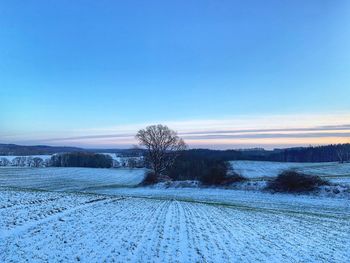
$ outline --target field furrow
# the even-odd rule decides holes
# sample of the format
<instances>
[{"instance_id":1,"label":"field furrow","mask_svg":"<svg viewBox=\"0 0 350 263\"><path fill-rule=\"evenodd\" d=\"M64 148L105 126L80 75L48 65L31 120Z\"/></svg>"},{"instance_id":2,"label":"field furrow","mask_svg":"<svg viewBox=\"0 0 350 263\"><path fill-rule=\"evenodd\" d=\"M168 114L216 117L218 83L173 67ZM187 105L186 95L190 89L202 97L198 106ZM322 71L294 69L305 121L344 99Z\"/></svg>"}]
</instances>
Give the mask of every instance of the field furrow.
<instances>
[{"instance_id":1,"label":"field furrow","mask_svg":"<svg viewBox=\"0 0 350 263\"><path fill-rule=\"evenodd\" d=\"M180 201L175 198L150 199L146 198L75 194L70 193L36 192L1 190L0 195L1 234L0 262L75 262L79 261L86 262L348 262L350 223L342 217L324 217L310 214L277 212L269 209L244 209L240 207L191 201Z\"/></svg>"}]
</instances>

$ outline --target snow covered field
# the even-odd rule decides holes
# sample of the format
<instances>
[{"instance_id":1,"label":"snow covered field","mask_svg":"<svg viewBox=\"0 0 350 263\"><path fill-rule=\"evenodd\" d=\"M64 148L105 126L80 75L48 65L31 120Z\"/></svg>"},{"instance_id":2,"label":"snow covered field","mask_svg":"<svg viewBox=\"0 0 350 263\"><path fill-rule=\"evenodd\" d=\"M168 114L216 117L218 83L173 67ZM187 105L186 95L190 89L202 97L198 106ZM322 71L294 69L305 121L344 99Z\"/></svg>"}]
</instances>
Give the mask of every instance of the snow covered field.
<instances>
[{"instance_id":1,"label":"snow covered field","mask_svg":"<svg viewBox=\"0 0 350 263\"><path fill-rule=\"evenodd\" d=\"M0 167L0 186L38 189L45 190L72 191L82 191L90 189L97 189L107 187L135 186L142 182L145 173L145 169L115 169L81 168L30 168Z\"/></svg>"},{"instance_id":2,"label":"snow covered field","mask_svg":"<svg viewBox=\"0 0 350 263\"><path fill-rule=\"evenodd\" d=\"M247 178L258 180L275 177L280 173L286 170L294 170L306 173L307 174L316 175L327 178L331 181L345 183L347 184L350 180L350 163L345 163L341 164L336 162L320 163L294 163L290 162L285 163L281 162L253 161L231 161L230 163L233 169L238 173L242 175Z\"/></svg>"},{"instance_id":3,"label":"snow covered field","mask_svg":"<svg viewBox=\"0 0 350 263\"><path fill-rule=\"evenodd\" d=\"M1 235L0 258L1 262L122 262L347 262L350 245L350 208L347 202L338 199L336 203L331 199L311 199L305 202L298 198L291 196L280 203L275 195L265 194L249 197L250 202L246 202L247 196L237 202L223 195L224 204L212 202L221 196L218 190L200 192L173 190L171 197L163 190L155 194L154 190L142 189L144 198L136 197L136 189L131 189L134 196L119 195L124 191L114 195L102 195L53 192L17 191L2 189L0 193L0 227ZM206 202L195 199L206 195ZM179 194L183 197L178 199L174 198ZM191 196L191 201L184 199Z\"/></svg>"},{"instance_id":4,"label":"snow covered field","mask_svg":"<svg viewBox=\"0 0 350 263\"><path fill-rule=\"evenodd\" d=\"M217 189L209 188L173 188L165 189L146 187L134 187L142 181L145 170L141 169L44 168L25 168L1 167L0 175L0 262L171 262L344 262L348 262L350 246L350 199L310 195L273 194L265 192Z\"/></svg>"}]
</instances>

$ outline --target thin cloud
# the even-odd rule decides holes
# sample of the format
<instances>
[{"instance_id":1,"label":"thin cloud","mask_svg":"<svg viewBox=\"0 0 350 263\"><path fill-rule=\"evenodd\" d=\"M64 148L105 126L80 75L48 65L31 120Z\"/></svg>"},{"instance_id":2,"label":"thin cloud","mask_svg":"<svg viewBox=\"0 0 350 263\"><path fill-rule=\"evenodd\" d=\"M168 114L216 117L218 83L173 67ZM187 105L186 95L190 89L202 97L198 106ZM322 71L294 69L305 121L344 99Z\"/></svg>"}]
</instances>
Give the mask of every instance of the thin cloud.
<instances>
[{"instance_id":1,"label":"thin cloud","mask_svg":"<svg viewBox=\"0 0 350 263\"><path fill-rule=\"evenodd\" d=\"M206 135L205 135L183 136L184 139L199 140L224 139L234 139L238 138L242 139L257 138L311 138L344 137L349 137L350 140L350 132L348 133L299 133L295 134L295 133L291 134L283 133L272 133L250 134L228 135L223 134L219 134L215 135L216 134Z\"/></svg>"},{"instance_id":2,"label":"thin cloud","mask_svg":"<svg viewBox=\"0 0 350 263\"><path fill-rule=\"evenodd\" d=\"M179 132L179 135L186 139L216 139L221 138L225 139L234 138L298 138L306 137L304 138L319 137L350 137L350 125L327 125L329 126L312 127L308 128L268 129L256 129L232 130L204 131L206 130L187 132ZM102 139L129 139L134 137L136 133L123 133L121 134L110 134L96 135L76 136L60 138L53 138L45 141L66 141ZM322 131L320 132L314 132L316 131Z\"/></svg>"},{"instance_id":3,"label":"thin cloud","mask_svg":"<svg viewBox=\"0 0 350 263\"><path fill-rule=\"evenodd\" d=\"M126 138L133 137L134 135L130 133L131 134L117 134L99 135L94 135L78 136L59 138L54 138L46 140L47 141L59 141L74 140L78 140L95 139L99 139L116 138Z\"/></svg>"},{"instance_id":4,"label":"thin cloud","mask_svg":"<svg viewBox=\"0 0 350 263\"><path fill-rule=\"evenodd\" d=\"M209 145L212 148L222 148L247 147L258 146L281 147L284 145L295 145L324 144L350 141L350 114L338 114L330 115L297 115L250 116L242 116L230 119L222 120L196 120L159 122L162 123L177 131L180 136L184 138L190 147L203 146ZM49 136L45 136L40 132L24 136L21 134L10 136L2 139L11 143L18 143L22 142L40 144L65 145L95 147L114 147L118 146L129 147L136 143L135 136L137 130L149 125L158 123L158 122L146 124L131 124L123 126L108 127L95 129L64 131L65 132L56 131ZM61 132L71 136L59 136Z\"/></svg>"},{"instance_id":5,"label":"thin cloud","mask_svg":"<svg viewBox=\"0 0 350 263\"><path fill-rule=\"evenodd\" d=\"M240 133L248 133L269 132L285 132L306 131L329 131L342 130L346 130L350 131L350 124L348 125L333 125L323 126L304 128L286 128L264 129L244 129L238 130L234 129L230 130L225 130L205 131L206 130L187 132L182 132L179 134L184 135L207 134L219 134Z\"/></svg>"}]
</instances>

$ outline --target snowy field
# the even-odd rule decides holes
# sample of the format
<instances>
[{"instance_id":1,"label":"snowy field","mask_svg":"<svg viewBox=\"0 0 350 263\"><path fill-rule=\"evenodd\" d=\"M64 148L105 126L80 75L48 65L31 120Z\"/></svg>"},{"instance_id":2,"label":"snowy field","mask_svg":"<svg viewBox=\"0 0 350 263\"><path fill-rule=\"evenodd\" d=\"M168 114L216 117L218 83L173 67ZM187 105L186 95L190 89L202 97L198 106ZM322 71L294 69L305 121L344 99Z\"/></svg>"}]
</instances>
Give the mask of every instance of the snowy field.
<instances>
[{"instance_id":1,"label":"snowy field","mask_svg":"<svg viewBox=\"0 0 350 263\"><path fill-rule=\"evenodd\" d=\"M47 190L70 191L85 191L91 189L97 189L107 187L135 186L142 182L145 173L145 169L116 169L82 168L27 168L5 167L0 167L0 186L14 187Z\"/></svg>"},{"instance_id":2,"label":"snowy field","mask_svg":"<svg viewBox=\"0 0 350 263\"><path fill-rule=\"evenodd\" d=\"M279 162L255 161L231 161L230 163L233 169L238 173L244 176L244 177L257 180L275 177L280 173L286 170L294 170L306 173L307 174L316 175L327 178L331 181L348 183L350 180L350 163L345 163L341 164L336 162L320 163L299 163L285 162L287 163Z\"/></svg>"},{"instance_id":3,"label":"snowy field","mask_svg":"<svg viewBox=\"0 0 350 263\"><path fill-rule=\"evenodd\" d=\"M333 198L325 196L280 194L273 194L265 192L217 189L209 188L172 188L166 189L146 187L134 187L143 180L145 170L141 169L44 168L26 168L2 167L0 173L0 262L186 262L345 262L349 262L350 238L350 205L349 198Z\"/></svg>"},{"instance_id":4,"label":"snowy field","mask_svg":"<svg viewBox=\"0 0 350 263\"><path fill-rule=\"evenodd\" d=\"M129 190L122 190L114 195L102 195L53 192L17 191L2 189L0 193L0 227L1 235L0 262L174 262L348 262L348 252L350 248L350 207L346 201L329 199L308 199L290 196L280 202L278 196L267 194L245 196L238 198L241 193L236 194L233 199L225 199L234 191L230 190L220 198L219 190L189 191L175 190L169 195L166 190L132 189L132 196L121 195ZM225 201L224 205L217 201ZM137 197L139 193L143 198Z\"/></svg>"}]
</instances>

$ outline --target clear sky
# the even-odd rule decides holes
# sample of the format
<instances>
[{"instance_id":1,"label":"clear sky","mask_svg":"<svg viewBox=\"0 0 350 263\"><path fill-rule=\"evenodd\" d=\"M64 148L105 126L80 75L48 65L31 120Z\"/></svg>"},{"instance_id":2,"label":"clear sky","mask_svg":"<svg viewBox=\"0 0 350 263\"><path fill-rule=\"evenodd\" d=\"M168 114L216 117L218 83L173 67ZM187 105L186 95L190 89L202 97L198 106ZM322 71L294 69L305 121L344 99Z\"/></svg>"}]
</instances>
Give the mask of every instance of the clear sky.
<instances>
[{"instance_id":1,"label":"clear sky","mask_svg":"<svg viewBox=\"0 0 350 263\"><path fill-rule=\"evenodd\" d=\"M177 130L192 147L235 148L260 146L269 148L300 145L350 142L350 0L247 0L149 1L27 0L1 0L0 5L0 143L71 145L91 147L128 147L134 143L133 136L137 129L149 124L164 123Z\"/></svg>"}]
</instances>

